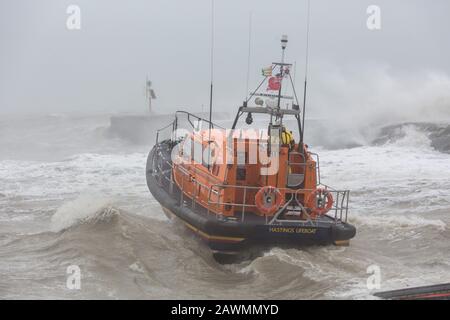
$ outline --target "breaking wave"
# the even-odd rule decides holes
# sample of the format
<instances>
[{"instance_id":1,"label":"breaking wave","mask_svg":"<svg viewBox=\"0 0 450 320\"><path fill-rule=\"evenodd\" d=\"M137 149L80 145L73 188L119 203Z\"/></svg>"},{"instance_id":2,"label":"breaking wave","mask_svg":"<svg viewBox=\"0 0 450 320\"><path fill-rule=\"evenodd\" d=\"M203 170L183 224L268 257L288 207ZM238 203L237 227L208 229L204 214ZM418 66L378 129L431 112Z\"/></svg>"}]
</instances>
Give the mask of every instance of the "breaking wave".
<instances>
[{"instance_id":1,"label":"breaking wave","mask_svg":"<svg viewBox=\"0 0 450 320\"><path fill-rule=\"evenodd\" d=\"M410 122L401 123L384 126L359 128L345 127L338 127L325 121L312 121L308 124L305 141L312 146L317 146L332 150L369 146L395 145L401 147L410 147L430 149L445 153L450 153L450 124L446 123Z\"/></svg>"},{"instance_id":2,"label":"breaking wave","mask_svg":"<svg viewBox=\"0 0 450 320\"><path fill-rule=\"evenodd\" d=\"M118 211L111 206L111 199L105 198L91 194L89 195L84 195L72 201L68 202L61 206L51 218L51 231L58 232L80 223L87 223L106 220L119 213Z\"/></svg>"},{"instance_id":3,"label":"breaking wave","mask_svg":"<svg viewBox=\"0 0 450 320\"><path fill-rule=\"evenodd\" d=\"M381 145L389 143L401 146L431 147L440 152L450 153L450 124L426 123L415 122L417 123L405 123L386 126L380 129L379 135L371 142L375 145Z\"/></svg>"}]
</instances>

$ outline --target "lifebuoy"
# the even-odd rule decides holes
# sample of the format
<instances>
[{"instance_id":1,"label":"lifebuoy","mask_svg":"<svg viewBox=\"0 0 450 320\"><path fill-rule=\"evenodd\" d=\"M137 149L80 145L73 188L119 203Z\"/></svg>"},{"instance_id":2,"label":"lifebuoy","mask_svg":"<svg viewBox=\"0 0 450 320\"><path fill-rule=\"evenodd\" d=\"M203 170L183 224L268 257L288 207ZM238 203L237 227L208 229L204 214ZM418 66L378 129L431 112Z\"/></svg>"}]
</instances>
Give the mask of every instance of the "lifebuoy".
<instances>
[{"instance_id":1,"label":"lifebuoy","mask_svg":"<svg viewBox=\"0 0 450 320\"><path fill-rule=\"evenodd\" d=\"M325 214L330 211L333 205L334 201L333 197L330 191L326 189L322 188L318 188L311 192L308 196L305 203L306 203L308 207L312 210L313 215L320 216ZM320 196L319 201L317 201L317 196ZM325 198L321 197L324 196Z\"/></svg>"},{"instance_id":2,"label":"lifebuoy","mask_svg":"<svg viewBox=\"0 0 450 320\"><path fill-rule=\"evenodd\" d=\"M255 198L255 203L260 212L264 215L272 215L280 208L284 201L283 197L281 193L277 188L270 186L266 186L257 191Z\"/></svg>"}]
</instances>

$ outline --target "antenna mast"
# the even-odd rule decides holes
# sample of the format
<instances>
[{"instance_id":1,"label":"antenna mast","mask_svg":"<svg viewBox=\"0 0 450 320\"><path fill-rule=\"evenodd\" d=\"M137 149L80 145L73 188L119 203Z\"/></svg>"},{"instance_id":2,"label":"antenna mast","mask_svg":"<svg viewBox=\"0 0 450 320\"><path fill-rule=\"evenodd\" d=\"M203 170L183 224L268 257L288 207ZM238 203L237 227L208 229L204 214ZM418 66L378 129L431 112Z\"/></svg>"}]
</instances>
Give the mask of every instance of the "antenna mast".
<instances>
[{"instance_id":1,"label":"antenna mast","mask_svg":"<svg viewBox=\"0 0 450 320\"><path fill-rule=\"evenodd\" d=\"M307 88L307 82L309 55L309 37L310 15L310 0L308 0L307 3L307 20L306 41L306 45L305 66L305 71L304 90L303 101L302 122L302 128L300 142L302 146L303 144L304 139L305 119L306 100Z\"/></svg>"},{"instance_id":2,"label":"antenna mast","mask_svg":"<svg viewBox=\"0 0 450 320\"><path fill-rule=\"evenodd\" d=\"M283 79L284 65L285 50L287 45L288 39L287 35L282 35L281 41L282 53L280 68L280 79ZM278 97L277 108L280 109L281 96L282 84L282 80L280 80L280 84L279 88Z\"/></svg>"},{"instance_id":3,"label":"antenna mast","mask_svg":"<svg viewBox=\"0 0 450 320\"><path fill-rule=\"evenodd\" d=\"M213 96L213 78L214 56L214 0L211 0L211 42L210 63L210 81L211 79L210 88L210 92L209 111L209 141L211 140L212 118Z\"/></svg>"},{"instance_id":4,"label":"antenna mast","mask_svg":"<svg viewBox=\"0 0 450 320\"><path fill-rule=\"evenodd\" d=\"M210 77L211 81L210 88L210 95L209 116L209 126L208 143L212 142L211 141L212 119L213 97L213 74L214 68L213 70L214 64L214 0L211 0L211 39L210 66ZM210 169L211 151L210 146L207 147L209 147L208 156L208 169Z\"/></svg>"},{"instance_id":5,"label":"antenna mast","mask_svg":"<svg viewBox=\"0 0 450 320\"><path fill-rule=\"evenodd\" d=\"M251 54L251 50L252 30L252 12L250 12L249 15L249 25L248 44L248 50L247 69L246 88L246 100L248 99L249 89L249 76L250 70Z\"/></svg>"}]
</instances>

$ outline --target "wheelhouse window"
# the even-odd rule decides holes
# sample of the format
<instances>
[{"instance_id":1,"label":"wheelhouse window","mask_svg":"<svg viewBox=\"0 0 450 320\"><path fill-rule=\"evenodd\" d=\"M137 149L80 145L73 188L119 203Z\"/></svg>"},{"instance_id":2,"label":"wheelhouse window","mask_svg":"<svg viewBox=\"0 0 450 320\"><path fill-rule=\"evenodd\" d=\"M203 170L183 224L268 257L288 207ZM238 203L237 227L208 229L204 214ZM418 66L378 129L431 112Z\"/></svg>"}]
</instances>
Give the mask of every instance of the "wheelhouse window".
<instances>
[{"instance_id":1,"label":"wheelhouse window","mask_svg":"<svg viewBox=\"0 0 450 320\"><path fill-rule=\"evenodd\" d=\"M203 144L199 142L195 141L193 141L193 152L191 156L191 160L196 164L200 164L207 168L210 168L213 172L213 174L217 175L220 167L214 163L213 163L217 152L215 148L208 148L210 147L203 148Z\"/></svg>"},{"instance_id":2,"label":"wheelhouse window","mask_svg":"<svg viewBox=\"0 0 450 320\"><path fill-rule=\"evenodd\" d=\"M203 147L201 143L196 141L194 141L194 152L192 156L192 160L196 163L194 164L203 164Z\"/></svg>"},{"instance_id":3,"label":"wheelhouse window","mask_svg":"<svg viewBox=\"0 0 450 320\"><path fill-rule=\"evenodd\" d=\"M247 162L246 160L247 160L246 152L244 151L237 151L237 164L240 166L245 166Z\"/></svg>"},{"instance_id":4,"label":"wheelhouse window","mask_svg":"<svg viewBox=\"0 0 450 320\"><path fill-rule=\"evenodd\" d=\"M216 158L217 147L217 143L213 142L210 142L206 148L205 148L203 153L204 155L203 162L203 166L208 167L206 168L211 168L215 166Z\"/></svg>"}]
</instances>

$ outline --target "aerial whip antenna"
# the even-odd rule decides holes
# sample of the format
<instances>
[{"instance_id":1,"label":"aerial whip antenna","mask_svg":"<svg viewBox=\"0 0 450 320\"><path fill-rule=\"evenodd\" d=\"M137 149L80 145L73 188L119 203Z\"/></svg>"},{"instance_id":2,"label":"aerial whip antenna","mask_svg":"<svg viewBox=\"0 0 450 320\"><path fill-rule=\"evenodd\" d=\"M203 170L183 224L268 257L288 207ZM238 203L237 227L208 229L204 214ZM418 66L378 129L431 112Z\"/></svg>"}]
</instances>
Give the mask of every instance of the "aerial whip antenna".
<instances>
[{"instance_id":1,"label":"aerial whip antenna","mask_svg":"<svg viewBox=\"0 0 450 320\"><path fill-rule=\"evenodd\" d=\"M304 86L303 103L302 120L301 141L301 145L303 145L304 132L305 124L305 114L306 104L307 82L308 71L309 55L309 37L310 15L310 0L307 0L307 20L306 41L306 45L305 66L305 75Z\"/></svg>"},{"instance_id":2,"label":"aerial whip antenna","mask_svg":"<svg viewBox=\"0 0 450 320\"><path fill-rule=\"evenodd\" d=\"M251 50L252 30L252 12L250 12L249 15L249 25L248 44L248 49L247 68L246 87L246 99L248 98L249 90L249 78L250 70L251 54Z\"/></svg>"},{"instance_id":3,"label":"aerial whip antenna","mask_svg":"<svg viewBox=\"0 0 450 320\"><path fill-rule=\"evenodd\" d=\"M211 41L210 62L210 91L209 112L209 140L210 140L212 125L212 118L213 96L213 87L214 55L214 0L211 0Z\"/></svg>"},{"instance_id":4,"label":"aerial whip antenna","mask_svg":"<svg viewBox=\"0 0 450 320\"><path fill-rule=\"evenodd\" d=\"M294 70L294 74L293 81L295 87L296 81L296 69L297 63L298 62L294 61L294 68L293 66Z\"/></svg>"},{"instance_id":5,"label":"aerial whip antenna","mask_svg":"<svg viewBox=\"0 0 450 320\"><path fill-rule=\"evenodd\" d=\"M210 87L210 91L209 112L209 130L208 143L212 142L211 141L212 119L213 97L213 74L214 68L213 70L214 64L214 0L211 0L211 41L210 62L210 81L211 79ZM208 170L210 166L211 149L209 149L208 156Z\"/></svg>"}]
</instances>

